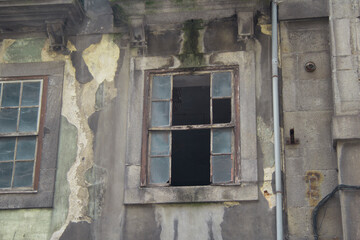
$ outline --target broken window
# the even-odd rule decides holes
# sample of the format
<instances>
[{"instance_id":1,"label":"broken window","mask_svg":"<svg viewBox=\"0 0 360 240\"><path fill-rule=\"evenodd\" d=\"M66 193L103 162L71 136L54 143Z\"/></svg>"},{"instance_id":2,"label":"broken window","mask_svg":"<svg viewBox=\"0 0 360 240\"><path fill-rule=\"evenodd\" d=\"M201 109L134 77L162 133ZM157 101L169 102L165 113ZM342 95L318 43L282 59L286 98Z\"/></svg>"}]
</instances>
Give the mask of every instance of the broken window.
<instances>
[{"instance_id":1,"label":"broken window","mask_svg":"<svg viewBox=\"0 0 360 240\"><path fill-rule=\"evenodd\" d=\"M143 185L156 185L189 186L233 183L235 179L236 156L238 143L236 137L239 116L235 110L238 106L238 86L233 69L227 68L207 71L203 70L188 72L149 73L148 98L145 102L145 109L147 117L145 121L146 133L143 149L143 170L142 181Z\"/></svg>"},{"instance_id":2,"label":"broken window","mask_svg":"<svg viewBox=\"0 0 360 240\"><path fill-rule=\"evenodd\" d=\"M9 79L0 81L0 188L2 191L7 190L31 190L36 189L38 174L37 170L39 166L39 151L41 143L39 143L39 126L42 121L43 102L42 97L45 83L43 78L35 78L31 79Z\"/></svg>"}]
</instances>

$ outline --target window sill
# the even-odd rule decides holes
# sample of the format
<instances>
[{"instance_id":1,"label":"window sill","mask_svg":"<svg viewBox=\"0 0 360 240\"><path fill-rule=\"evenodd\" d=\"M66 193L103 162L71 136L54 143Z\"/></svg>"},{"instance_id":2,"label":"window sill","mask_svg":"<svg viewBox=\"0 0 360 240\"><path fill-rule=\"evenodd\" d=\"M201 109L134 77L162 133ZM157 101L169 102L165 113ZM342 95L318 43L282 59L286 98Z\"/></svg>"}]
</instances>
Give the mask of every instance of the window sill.
<instances>
[{"instance_id":1,"label":"window sill","mask_svg":"<svg viewBox=\"0 0 360 240\"><path fill-rule=\"evenodd\" d=\"M0 195L3 194L34 194L39 192L36 190L12 190L4 191L6 190L2 190L0 191Z\"/></svg>"},{"instance_id":2,"label":"window sill","mask_svg":"<svg viewBox=\"0 0 360 240\"><path fill-rule=\"evenodd\" d=\"M132 188L126 190L125 195L125 204L146 204L169 203L178 203L211 202L241 201L258 200L258 188L256 183L245 183L240 185L204 186L193 186L171 187L167 186L161 187L154 187Z\"/></svg>"}]
</instances>

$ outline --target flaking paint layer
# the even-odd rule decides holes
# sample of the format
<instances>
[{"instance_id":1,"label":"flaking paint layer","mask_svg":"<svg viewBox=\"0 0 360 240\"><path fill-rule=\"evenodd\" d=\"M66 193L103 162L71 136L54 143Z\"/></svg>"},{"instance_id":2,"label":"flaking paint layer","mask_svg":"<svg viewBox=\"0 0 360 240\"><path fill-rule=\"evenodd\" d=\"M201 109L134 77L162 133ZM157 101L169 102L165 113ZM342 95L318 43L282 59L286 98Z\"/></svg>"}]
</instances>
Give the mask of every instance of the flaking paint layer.
<instances>
[{"instance_id":1,"label":"flaking paint layer","mask_svg":"<svg viewBox=\"0 0 360 240\"><path fill-rule=\"evenodd\" d=\"M93 165L93 133L90 128L88 122L88 118L95 112L96 92L100 84L105 83L104 88L105 103L116 96L116 89L114 86L114 78L120 51L116 44L114 44L112 35L103 35L102 39L99 43L91 45L83 51L83 58L95 80L82 84L76 79L75 69L71 59L70 55L65 56L53 52L49 52L45 46L42 52L42 61L65 61L63 95L62 115L67 119L69 123L75 127L77 131L77 147L76 158L73 164L67 173L67 180L69 184L70 193L69 198L69 208L65 223L61 227L57 232L53 233L51 239L55 240L59 239L70 222L78 222L83 221L91 223L92 219L88 214L89 197L88 184L85 177L86 173ZM70 51L76 51L75 45L68 41L68 47Z\"/></svg>"}]
</instances>

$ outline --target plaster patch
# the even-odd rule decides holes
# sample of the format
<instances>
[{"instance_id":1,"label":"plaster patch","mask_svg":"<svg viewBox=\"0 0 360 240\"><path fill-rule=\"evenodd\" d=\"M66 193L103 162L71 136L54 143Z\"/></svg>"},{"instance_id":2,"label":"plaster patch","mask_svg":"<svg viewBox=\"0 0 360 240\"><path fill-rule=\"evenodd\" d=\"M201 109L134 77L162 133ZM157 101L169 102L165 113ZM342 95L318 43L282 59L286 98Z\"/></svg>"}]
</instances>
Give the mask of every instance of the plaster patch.
<instances>
[{"instance_id":1,"label":"plaster patch","mask_svg":"<svg viewBox=\"0 0 360 240\"><path fill-rule=\"evenodd\" d=\"M276 197L272 190L272 186L271 181L265 181L261 187L260 188L262 194L267 201L270 209L272 209L275 205L276 207Z\"/></svg>"},{"instance_id":2,"label":"plaster patch","mask_svg":"<svg viewBox=\"0 0 360 240\"><path fill-rule=\"evenodd\" d=\"M263 155L266 156L264 162L264 167L271 167L274 165L273 146L274 142L273 135L273 130L265 123L261 117L257 117L257 134Z\"/></svg>"},{"instance_id":3,"label":"plaster patch","mask_svg":"<svg viewBox=\"0 0 360 240\"><path fill-rule=\"evenodd\" d=\"M159 205L155 207L155 211L157 224L161 226L161 230L160 239L163 240L175 239L175 235L177 240L185 240L194 239L194 235L198 239L210 239L210 232L213 240L222 240L221 227L221 223L223 222L224 210L224 205L208 205L194 204L192 205ZM174 228L174 224L168 224L177 222L175 230Z\"/></svg>"},{"instance_id":4,"label":"plaster patch","mask_svg":"<svg viewBox=\"0 0 360 240\"><path fill-rule=\"evenodd\" d=\"M272 32L272 25L270 24L261 24L260 26L261 30L261 34L262 32L263 34L271 36Z\"/></svg>"},{"instance_id":5,"label":"plaster patch","mask_svg":"<svg viewBox=\"0 0 360 240\"><path fill-rule=\"evenodd\" d=\"M225 207L230 208L231 207L240 205L240 203L238 202L224 202Z\"/></svg>"},{"instance_id":6,"label":"plaster patch","mask_svg":"<svg viewBox=\"0 0 360 240\"><path fill-rule=\"evenodd\" d=\"M80 84L75 77L75 69L72 64L70 55L65 56L54 52L48 51L48 41L42 52L42 61L65 61L64 74L63 94L62 115L67 119L69 123L76 127L77 131L77 147L76 160L67 173L67 180L69 184L70 191L69 202L69 209L65 224L56 232L52 235L51 240L58 240L62 235L70 222L78 222L82 221L91 222L91 218L87 216L88 212L89 195L86 183L85 176L86 171L93 166L93 134L88 124L88 118L95 110L95 94L98 87L99 83L95 81L90 82L86 84ZM68 48L73 51L77 49L68 41Z\"/></svg>"},{"instance_id":7,"label":"plaster patch","mask_svg":"<svg viewBox=\"0 0 360 240\"><path fill-rule=\"evenodd\" d=\"M109 81L113 81L114 79L117 67L117 62L119 58L120 54L120 50L118 46L113 42L113 35L104 35L99 43L90 45L87 49L84 50L82 56L92 75L97 83L103 82L104 80Z\"/></svg>"}]
</instances>

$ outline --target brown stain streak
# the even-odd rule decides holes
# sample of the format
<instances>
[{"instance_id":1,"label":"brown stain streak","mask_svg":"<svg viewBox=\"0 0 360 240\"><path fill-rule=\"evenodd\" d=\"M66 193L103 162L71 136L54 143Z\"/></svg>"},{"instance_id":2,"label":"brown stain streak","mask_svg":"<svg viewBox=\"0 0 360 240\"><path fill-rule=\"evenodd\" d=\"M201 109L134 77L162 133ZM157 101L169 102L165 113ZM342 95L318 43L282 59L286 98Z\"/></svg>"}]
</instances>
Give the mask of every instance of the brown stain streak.
<instances>
[{"instance_id":1,"label":"brown stain streak","mask_svg":"<svg viewBox=\"0 0 360 240\"><path fill-rule=\"evenodd\" d=\"M307 185L306 197L308 198L311 207L312 206L316 206L320 200L321 195L320 191L320 187L323 179L323 175L321 172L317 171L307 171L305 176L304 179Z\"/></svg>"}]
</instances>

